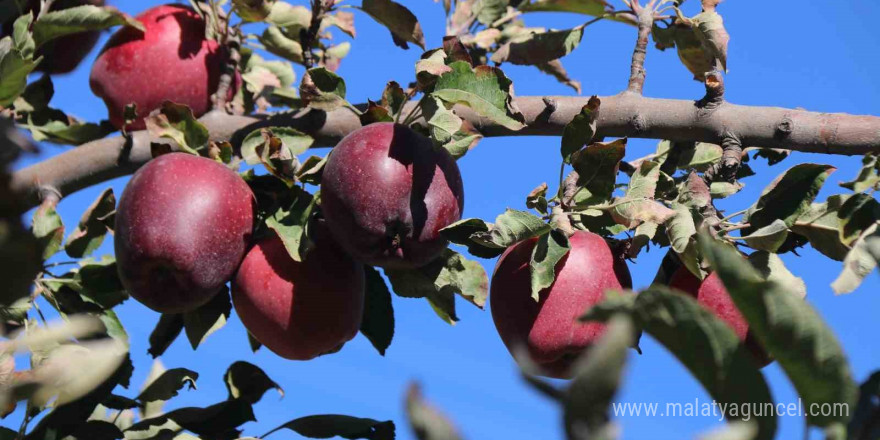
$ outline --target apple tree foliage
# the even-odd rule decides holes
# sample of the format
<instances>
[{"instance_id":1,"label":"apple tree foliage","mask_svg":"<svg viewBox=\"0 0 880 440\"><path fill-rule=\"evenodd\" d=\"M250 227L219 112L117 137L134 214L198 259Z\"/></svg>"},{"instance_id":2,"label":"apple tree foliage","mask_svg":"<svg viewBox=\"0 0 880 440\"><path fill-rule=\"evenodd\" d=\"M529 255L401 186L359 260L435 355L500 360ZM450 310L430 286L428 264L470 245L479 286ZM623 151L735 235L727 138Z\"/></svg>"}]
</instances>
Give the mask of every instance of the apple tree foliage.
<instances>
[{"instance_id":1,"label":"apple tree foliage","mask_svg":"<svg viewBox=\"0 0 880 440\"><path fill-rule=\"evenodd\" d=\"M524 380L559 403L569 439L614 438L616 431L607 411L621 381L629 347L637 347L638 334L647 333L669 349L717 401L725 403L773 403L764 375L753 364L733 331L691 298L662 287L682 264L700 279L715 270L760 341L772 353L806 403L848 403L855 409L850 416L809 417L808 424L825 429L828 438L878 438L878 374L860 387L854 381L842 347L820 314L804 301L804 283L785 267L779 256L807 245L844 266L832 288L838 293L852 292L877 266L880 255L880 156L865 154L861 172L836 195L815 199L834 167L812 163L793 164L779 174L746 211L728 214L715 209L714 200L736 196L751 174L750 161L785 162L788 150L659 140L656 151L632 162L623 161L628 140L596 137L603 102L594 96L560 133L560 164L574 171L552 188L544 182L524 198L524 205L501 213L494 219L466 218L442 230L446 238L477 258L494 258L522 239L539 238L530 265L533 297L554 282L554 268L569 250L564 230L581 229L603 235L634 260L648 245L667 249L654 286L639 292L609 292L606 301L584 312L581 320L609 322L607 334L577 362L575 378L563 389L544 381L523 361ZM112 7L82 6L35 15L3 8L3 21L14 20L13 33L0 39L0 112L3 116L0 187L0 252L3 286L0 308L5 338L0 344L0 411L8 415L20 404L27 408L21 432L0 428L1 439L243 439L239 426L255 418L251 406L270 390L284 390L257 366L243 361L231 364L223 378L229 398L206 406L163 410L165 402L203 381L195 370L167 369L156 359L145 384L132 384L127 332L112 309L129 298L117 277L114 258L92 255L113 228L116 196L110 188L99 195L76 225L64 225L56 210L58 194L45 194L28 230L22 223L6 169L20 149L32 148L13 126L28 131L34 140L75 146L105 137L115 129L106 121L84 122L49 105L55 92L51 76L30 76L42 59L34 51L46 42L81 31L143 25ZM674 49L696 80L708 82L726 70L728 36L714 0L703 0L703 13L688 18L677 8L683 1L623 2L620 9L603 0L443 0L447 34L440 46L429 50L417 18L402 4L392 0L312 1L310 8L280 0L190 1L207 20L209 37L235 44L243 86L225 108L234 113L263 114L281 111L329 112L344 107L357 114L362 124L390 121L410 125L460 160L484 135L454 109L462 106L509 132L523 129L525 120L513 101L513 83L500 68L506 63L532 66L580 93L581 84L567 73L560 60L578 47L593 22L602 19L637 27L644 8L657 8L649 34L658 49ZM168 101L146 120L150 135L169 140L177 150L208 157L241 172L257 197L259 229L277 232L293 260L301 261L311 248L307 221L320 207L320 185L325 159L307 154L317 140L304 131L269 123L234 140L212 140L208 129L187 107ZM434 262L415 270L384 270L388 285L377 268L366 267L367 299L361 331L383 356L394 335L392 296L424 298L443 321L457 322L456 296L482 309L487 299L488 278L480 264L449 248ZM353 46L330 38L334 32L356 37L355 17L384 24L395 46L424 51L408 84L391 82L364 106L347 102L345 80L335 72ZM194 349L226 323L232 308L226 291L194 312L161 315L149 339L149 354L157 358L183 333ZM395 423L342 415L312 415L296 418L259 438L287 429L307 438L393 439ZM415 383L406 393L406 409L412 429L420 439L459 439L457 427L424 399ZM562 11L585 15L584 25L558 31L526 25L534 11ZM710 438L774 438L777 422L771 415L751 424L737 422ZM48 325L41 319L37 299L65 317L63 324ZM46 261L63 252L76 263L70 267ZM14 354L30 353L30 369L14 365ZM169 152L168 143L154 143L153 156ZM291 64L307 67L298 80Z\"/></svg>"}]
</instances>

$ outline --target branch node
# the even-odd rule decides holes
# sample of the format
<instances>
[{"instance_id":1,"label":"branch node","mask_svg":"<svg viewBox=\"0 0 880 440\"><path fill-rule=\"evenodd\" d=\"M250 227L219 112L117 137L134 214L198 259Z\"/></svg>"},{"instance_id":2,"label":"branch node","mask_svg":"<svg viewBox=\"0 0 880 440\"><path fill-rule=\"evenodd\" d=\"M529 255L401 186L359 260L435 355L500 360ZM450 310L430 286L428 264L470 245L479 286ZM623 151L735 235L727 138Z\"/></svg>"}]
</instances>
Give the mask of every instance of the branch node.
<instances>
[{"instance_id":1,"label":"branch node","mask_svg":"<svg viewBox=\"0 0 880 440\"><path fill-rule=\"evenodd\" d=\"M722 136L722 147L723 151L721 160L708 170L706 172L704 176L709 183L720 180L730 182L736 181L736 175L741 165L743 151L741 142L738 136L727 129Z\"/></svg>"},{"instance_id":2,"label":"branch node","mask_svg":"<svg viewBox=\"0 0 880 440\"><path fill-rule=\"evenodd\" d=\"M647 131L648 125L647 119L641 114L635 114L630 120L630 125L635 132L641 133Z\"/></svg>"},{"instance_id":3,"label":"branch node","mask_svg":"<svg viewBox=\"0 0 880 440\"><path fill-rule=\"evenodd\" d=\"M545 106L545 108L550 114L554 113L557 109L558 107L558 103L553 98L544 96L542 100Z\"/></svg>"},{"instance_id":4,"label":"branch node","mask_svg":"<svg viewBox=\"0 0 880 440\"><path fill-rule=\"evenodd\" d=\"M724 94L725 90L723 76L721 72L717 70L705 73L705 81L704 81L706 92L705 96L697 102L697 106L704 110L713 111L719 107L724 101Z\"/></svg>"},{"instance_id":5,"label":"branch node","mask_svg":"<svg viewBox=\"0 0 880 440\"><path fill-rule=\"evenodd\" d=\"M794 120L792 119L790 114L786 114L776 127L776 138L781 139L786 138L790 136L794 129Z\"/></svg>"}]
</instances>

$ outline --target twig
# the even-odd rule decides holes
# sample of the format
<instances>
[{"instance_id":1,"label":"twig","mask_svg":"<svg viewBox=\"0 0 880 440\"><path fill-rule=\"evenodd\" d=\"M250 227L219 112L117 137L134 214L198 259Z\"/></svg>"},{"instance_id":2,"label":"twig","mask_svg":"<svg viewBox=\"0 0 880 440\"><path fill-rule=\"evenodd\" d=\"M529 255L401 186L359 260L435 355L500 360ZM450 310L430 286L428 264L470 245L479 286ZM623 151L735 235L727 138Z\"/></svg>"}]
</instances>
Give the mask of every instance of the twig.
<instances>
[{"instance_id":1,"label":"twig","mask_svg":"<svg viewBox=\"0 0 880 440\"><path fill-rule=\"evenodd\" d=\"M652 29L654 19L653 2L644 8L640 6L638 0L634 0L631 5L633 11L636 15L638 19L638 35L631 62L631 71L627 91L635 94L642 95L646 74L644 66L647 53L648 40Z\"/></svg>"}]
</instances>

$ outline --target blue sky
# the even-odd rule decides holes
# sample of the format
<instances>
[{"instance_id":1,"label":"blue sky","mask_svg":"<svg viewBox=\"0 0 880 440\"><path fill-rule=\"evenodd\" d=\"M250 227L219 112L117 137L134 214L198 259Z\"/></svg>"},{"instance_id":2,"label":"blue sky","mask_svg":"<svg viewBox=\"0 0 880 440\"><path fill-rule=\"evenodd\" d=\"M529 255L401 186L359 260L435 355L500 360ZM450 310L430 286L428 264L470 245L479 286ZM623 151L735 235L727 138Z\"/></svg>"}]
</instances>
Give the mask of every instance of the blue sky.
<instances>
[{"instance_id":1,"label":"blue sky","mask_svg":"<svg viewBox=\"0 0 880 440\"><path fill-rule=\"evenodd\" d=\"M209 405L227 397L221 378L228 364L242 359L262 366L287 392L283 400L270 393L254 408L259 421L244 426L246 434L259 435L290 419L310 414L337 413L397 421L399 439L414 438L405 423L402 401L407 382L420 380L429 399L445 410L469 439L562 439L561 410L521 382L514 364L496 333L490 315L459 300L459 323L451 327L437 318L425 301L394 297L396 328L394 340L384 359L360 335L339 353L306 362L285 361L264 349L252 355L243 326L236 317L195 352L182 337L161 358L167 367L185 366L200 372L198 391L185 391L171 403L175 406ZM876 81L876 26L871 20L880 14L880 3L832 0L755 2L732 0L720 5L731 38L726 86L728 100L740 104L797 107L815 111L880 115L880 86ZM523 209L525 195L542 181L554 186L559 170L559 138L543 137L487 139L460 161L466 194L465 216L492 219L508 207ZM880 366L880 350L876 341L876 314L880 307L880 277L872 274L859 290L847 296L835 296L829 286L840 270L841 265L808 248L783 257L790 270L807 281L808 299L838 335L859 382ZM410 82L420 50L405 51L393 46L388 32L363 14L356 15L357 38L339 73L345 78L351 103L379 97L386 81ZM583 82L584 94L612 95L625 88L636 30L618 23L600 22L586 29L580 48L562 60L573 77ZM626 378L617 400L624 402L707 402L710 398L677 360L648 337L642 339L643 355L631 354ZM789 166L799 162L829 163L838 167L818 199L845 191L836 184L854 177L860 159L795 153L785 162L768 171L763 164L753 164L758 174L745 180L746 190L718 206L732 213L748 206L767 183ZM675 53L652 50L648 51L646 96L696 100L704 90L680 64ZM641 417L617 418L624 438L689 438L721 424L713 417ZM55 78L56 96L51 104L92 122L107 117L103 103L91 94L88 84L90 57L76 73ZM150 368L146 339L160 315L130 300L117 309L132 339L132 354L136 367L133 383L140 384ZM505 66L504 70L513 80L517 95L571 95L572 91L529 67ZM429 47L439 47L444 30L442 5L424 0L405 1L421 21ZM120 195L127 179L119 179L66 197L58 208L70 232L84 209L108 184ZM636 287L646 287L654 276L663 252L652 250L630 265ZM764 369L777 402L797 402L797 395L780 368L774 364ZM529 25L568 29L587 20L581 16L556 13L527 16ZM781 416L779 438L802 436L803 419ZM111 4L132 15L162 1L111 0ZM651 152L657 141L631 140L627 151L629 160ZM70 148L44 145L40 156L22 159L19 167ZM113 252L109 239L97 254ZM698 1L684 8L690 14L697 13ZM480 260L490 274L495 261ZM20 411L3 423L18 423ZM274 438L295 438L294 434L276 433Z\"/></svg>"}]
</instances>

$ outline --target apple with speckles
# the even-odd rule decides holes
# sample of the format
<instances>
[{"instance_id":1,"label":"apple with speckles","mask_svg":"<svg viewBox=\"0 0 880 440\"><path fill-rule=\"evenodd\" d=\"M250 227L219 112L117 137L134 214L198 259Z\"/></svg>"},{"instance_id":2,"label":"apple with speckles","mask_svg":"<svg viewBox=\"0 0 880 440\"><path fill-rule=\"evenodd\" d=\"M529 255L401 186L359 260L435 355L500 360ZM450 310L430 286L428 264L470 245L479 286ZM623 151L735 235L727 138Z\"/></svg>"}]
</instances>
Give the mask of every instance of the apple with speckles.
<instances>
[{"instance_id":1,"label":"apple with speckles","mask_svg":"<svg viewBox=\"0 0 880 440\"><path fill-rule=\"evenodd\" d=\"M686 267L682 266L674 272L669 282L670 287L686 293L692 296L703 306L731 327L740 340L744 342L759 367L765 366L772 362L772 358L750 332L748 323L736 306L722 282L716 273L711 273L703 281L693 275Z\"/></svg>"},{"instance_id":2,"label":"apple with speckles","mask_svg":"<svg viewBox=\"0 0 880 440\"><path fill-rule=\"evenodd\" d=\"M445 149L434 146L429 139L402 125L390 123L374 123L354 131L347 136L332 150L324 171L321 189L321 209L329 228L336 239L352 256L366 264L393 269L409 269L423 266L439 256L448 243L440 234L440 230L460 219L464 205L464 194L461 176L456 162Z\"/></svg>"},{"instance_id":3,"label":"apple with speckles","mask_svg":"<svg viewBox=\"0 0 880 440\"><path fill-rule=\"evenodd\" d=\"M154 7L134 17L143 23L145 32L129 27L120 28L109 40L96 60L90 75L90 85L93 92L105 101L111 123L118 128L122 128L124 121L124 108L129 104L137 104L137 119L126 127L131 130L139 130L145 128L144 118L166 100L189 106L197 118L211 109L211 97L217 90L223 67L227 60L226 51L218 42L205 37L205 21L192 9L186 6L172 4ZM228 98L234 96L235 88L231 86Z\"/></svg>"},{"instance_id":4,"label":"apple with speckles","mask_svg":"<svg viewBox=\"0 0 880 440\"><path fill-rule=\"evenodd\" d=\"M181 313L193 310L209 301L233 276L249 246L254 225L254 196L247 184L237 174L218 162L186 153L168 153L150 161L131 178L120 198L115 218L114 241L119 277L130 295L153 310L163 313Z\"/></svg>"},{"instance_id":5,"label":"apple with speckles","mask_svg":"<svg viewBox=\"0 0 880 440\"><path fill-rule=\"evenodd\" d=\"M101 31L86 31L63 36L49 41L40 46L34 54L35 59L42 55L43 59L37 66L35 70L51 74L63 74L72 72L96 45L100 37ZM105 0L56 0L50 7L49 12L58 11L74 7L87 5L96 6L104 6ZM23 10L25 13L29 12L35 15L39 12L41 5L41 0L29 0ZM3 22L0 38L11 34L15 18Z\"/></svg>"},{"instance_id":6,"label":"apple with speckles","mask_svg":"<svg viewBox=\"0 0 880 440\"><path fill-rule=\"evenodd\" d=\"M283 358L294 360L306 360L337 351L359 331L364 308L365 282L363 266L345 253L333 240L324 226L317 224L314 237L315 245L302 262L293 261L277 234L268 236L256 244L245 257L233 282L233 301L236 312L252 336L269 349Z\"/></svg>"},{"instance_id":7,"label":"apple with speckles","mask_svg":"<svg viewBox=\"0 0 880 440\"><path fill-rule=\"evenodd\" d=\"M545 376L563 379L570 378L570 369L575 359L596 341L604 333L606 326L602 323L580 323L577 318L590 307L602 301L607 290L630 289L632 284L630 272L622 256L615 254L604 238L586 231L577 231L569 238L571 251L556 264L554 284L539 293L539 302L531 297L530 268L531 256L538 238L522 241L508 248L498 260L492 277L490 291L490 307L496 328L504 344L513 355L527 354L532 362L538 365Z\"/></svg>"}]
</instances>

